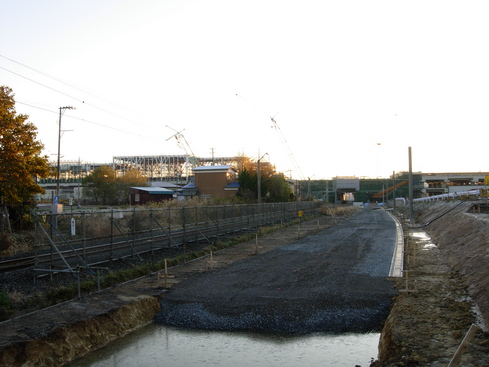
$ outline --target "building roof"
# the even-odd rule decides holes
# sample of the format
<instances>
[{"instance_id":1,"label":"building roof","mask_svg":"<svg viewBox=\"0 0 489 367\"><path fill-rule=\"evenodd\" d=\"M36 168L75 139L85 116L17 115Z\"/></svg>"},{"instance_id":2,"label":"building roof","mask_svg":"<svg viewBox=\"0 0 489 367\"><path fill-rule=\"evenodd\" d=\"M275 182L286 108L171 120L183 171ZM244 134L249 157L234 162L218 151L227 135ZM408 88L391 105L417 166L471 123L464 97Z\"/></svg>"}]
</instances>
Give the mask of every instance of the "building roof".
<instances>
[{"instance_id":1,"label":"building roof","mask_svg":"<svg viewBox=\"0 0 489 367\"><path fill-rule=\"evenodd\" d=\"M170 182L162 181L154 181L152 182L151 183L151 187L160 187L170 189L177 189L181 187Z\"/></svg>"},{"instance_id":2,"label":"building roof","mask_svg":"<svg viewBox=\"0 0 489 367\"><path fill-rule=\"evenodd\" d=\"M148 193L153 195L164 194L171 195L169 194L174 194L174 191L163 188L157 187L131 187L131 189L136 189L136 190L148 192Z\"/></svg>"},{"instance_id":3,"label":"building roof","mask_svg":"<svg viewBox=\"0 0 489 367\"><path fill-rule=\"evenodd\" d=\"M221 172L230 170L232 167L228 165L215 165L213 166L201 166L194 168L193 169L194 172Z\"/></svg>"},{"instance_id":4,"label":"building roof","mask_svg":"<svg viewBox=\"0 0 489 367\"><path fill-rule=\"evenodd\" d=\"M181 188L182 189L195 189L197 188L192 180L191 182L190 182Z\"/></svg>"},{"instance_id":5,"label":"building roof","mask_svg":"<svg viewBox=\"0 0 489 367\"><path fill-rule=\"evenodd\" d=\"M225 189L230 189L239 188L240 186L241 185L237 182L233 182L229 184L230 185L225 186Z\"/></svg>"}]
</instances>

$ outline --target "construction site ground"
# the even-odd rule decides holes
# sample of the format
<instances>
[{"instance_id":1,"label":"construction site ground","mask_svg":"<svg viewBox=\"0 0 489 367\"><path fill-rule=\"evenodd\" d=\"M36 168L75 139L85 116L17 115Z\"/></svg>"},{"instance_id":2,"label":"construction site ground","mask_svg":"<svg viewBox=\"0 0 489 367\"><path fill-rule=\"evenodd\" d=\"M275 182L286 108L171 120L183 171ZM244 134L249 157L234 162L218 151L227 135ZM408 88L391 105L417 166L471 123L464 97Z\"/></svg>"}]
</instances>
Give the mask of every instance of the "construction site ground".
<instances>
[{"instance_id":1,"label":"construction site ground","mask_svg":"<svg viewBox=\"0 0 489 367\"><path fill-rule=\"evenodd\" d=\"M162 308L156 319L163 324L188 328L216 330L244 330L296 334L318 332L338 333L343 332L366 332L379 331L389 312L395 292L388 277L398 238L396 224L386 211L373 206L358 211L346 221L302 239L289 238L290 242L267 252L228 266L224 269L189 279L170 292L161 302Z\"/></svg>"},{"instance_id":2,"label":"construction site ground","mask_svg":"<svg viewBox=\"0 0 489 367\"><path fill-rule=\"evenodd\" d=\"M489 317L488 297L489 267L488 261L489 225L487 218L467 214L468 205L443 216L424 228L432 237L428 244L417 228L411 232L405 225L409 240L405 255L405 268L409 277L392 281L399 294L394 300L392 310L383 327L379 352L380 361L374 363L378 366L447 366L471 325L476 323L479 328L461 358L460 366L489 366L489 335L484 330L483 320ZM330 216L322 216L301 224L300 231L298 226L291 226L251 241L227 249L200 259L168 269L168 274L161 272L97 293L25 315L0 324L0 364L12 366L50 366L61 365L100 347L151 321L160 308L159 299L180 282L201 273L213 272L231 263L253 257L277 247L343 222L346 218L334 218ZM416 220L420 223L427 223L438 214L446 212L446 206L420 206Z\"/></svg>"}]
</instances>

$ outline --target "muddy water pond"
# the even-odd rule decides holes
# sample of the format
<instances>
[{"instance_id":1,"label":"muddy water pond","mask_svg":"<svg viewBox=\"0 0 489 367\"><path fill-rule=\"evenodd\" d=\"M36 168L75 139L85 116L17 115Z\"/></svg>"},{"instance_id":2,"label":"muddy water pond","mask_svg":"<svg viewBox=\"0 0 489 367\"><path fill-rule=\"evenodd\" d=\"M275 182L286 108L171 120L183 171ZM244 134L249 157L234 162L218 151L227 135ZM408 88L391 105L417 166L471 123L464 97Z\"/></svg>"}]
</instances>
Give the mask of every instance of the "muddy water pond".
<instances>
[{"instance_id":1,"label":"muddy water pond","mask_svg":"<svg viewBox=\"0 0 489 367\"><path fill-rule=\"evenodd\" d=\"M198 331L173 328L155 324L151 324L84 357L69 364L70 367L130 367L139 366L150 367L155 366L176 367L199 366L245 367L250 366L260 367L325 366L355 367L357 365L364 367L369 366L371 359L376 359L380 333L334 335L318 333L299 336L290 336L235 332Z\"/></svg>"}]
</instances>

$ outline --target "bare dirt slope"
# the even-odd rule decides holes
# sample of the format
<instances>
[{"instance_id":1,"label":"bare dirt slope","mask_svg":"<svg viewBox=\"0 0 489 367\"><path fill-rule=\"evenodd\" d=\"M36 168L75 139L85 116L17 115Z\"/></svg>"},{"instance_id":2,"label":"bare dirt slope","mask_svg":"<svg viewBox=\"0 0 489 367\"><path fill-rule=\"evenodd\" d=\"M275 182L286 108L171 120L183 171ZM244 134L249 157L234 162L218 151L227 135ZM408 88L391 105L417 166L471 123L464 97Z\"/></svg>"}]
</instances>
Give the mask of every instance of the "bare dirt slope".
<instances>
[{"instance_id":1,"label":"bare dirt slope","mask_svg":"<svg viewBox=\"0 0 489 367\"><path fill-rule=\"evenodd\" d=\"M489 335L485 332L482 317L488 322L487 293L487 283L489 278L488 245L489 222L486 215L468 213L473 204L468 202L439 202L415 205L415 226L406 225L405 278L398 282L398 287L401 291L387 320L381 336L379 366L447 366L455 354L464 337L472 324L477 324L481 327L463 354L459 366L489 366ZM427 233L432 237L425 237Z\"/></svg>"},{"instance_id":2,"label":"bare dirt slope","mask_svg":"<svg viewBox=\"0 0 489 367\"><path fill-rule=\"evenodd\" d=\"M471 202L463 202L459 205L455 205L452 211L430 223L425 229L436 240L438 244L447 255L448 265L462 276L468 288L468 292L478 306L486 324L489 325L489 214L479 214L477 210L477 203ZM420 216L417 221L421 223L424 218ZM422 206L417 210L422 213Z\"/></svg>"}]
</instances>

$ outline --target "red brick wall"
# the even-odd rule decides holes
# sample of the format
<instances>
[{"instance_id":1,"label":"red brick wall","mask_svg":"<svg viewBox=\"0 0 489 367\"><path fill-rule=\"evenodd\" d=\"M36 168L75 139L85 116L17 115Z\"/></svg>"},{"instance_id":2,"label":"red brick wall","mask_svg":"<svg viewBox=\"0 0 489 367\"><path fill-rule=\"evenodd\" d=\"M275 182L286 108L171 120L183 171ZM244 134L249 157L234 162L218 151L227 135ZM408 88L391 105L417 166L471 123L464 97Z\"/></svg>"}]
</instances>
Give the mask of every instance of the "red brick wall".
<instances>
[{"instance_id":1,"label":"red brick wall","mask_svg":"<svg viewBox=\"0 0 489 367\"><path fill-rule=\"evenodd\" d=\"M227 172L195 172L195 184L199 190L199 195L210 195L211 198L215 198L230 197L235 195L237 191L225 191L224 189L230 182L227 178Z\"/></svg>"}]
</instances>

